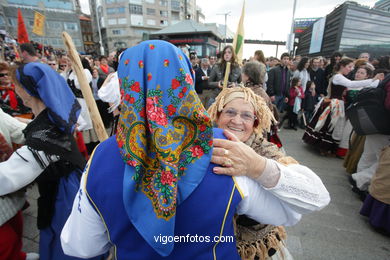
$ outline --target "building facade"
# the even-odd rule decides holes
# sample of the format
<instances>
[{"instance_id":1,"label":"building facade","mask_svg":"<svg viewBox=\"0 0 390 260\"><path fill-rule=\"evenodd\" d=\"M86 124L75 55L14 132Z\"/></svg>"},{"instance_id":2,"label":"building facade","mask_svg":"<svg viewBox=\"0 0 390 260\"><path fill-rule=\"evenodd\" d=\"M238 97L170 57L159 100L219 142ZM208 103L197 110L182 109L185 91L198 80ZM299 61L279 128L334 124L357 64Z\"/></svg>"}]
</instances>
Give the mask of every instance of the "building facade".
<instances>
[{"instance_id":1,"label":"building facade","mask_svg":"<svg viewBox=\"0 0 390 260\"><path fill-rule=\"evenodd\" d=\"M202 21L204 16L196 5L196 0L90 0L91 16L93 23L94 31L99 32L100 27L102 42L105 54L117 49L130 47L143 40L147 39L149 34L175 24L185 19L190 19L198 21ZM100 37L96 34L94 35Z\"/></svg>"},{"instance_id":2,"label":"building facade","mask_svg":"<svg viewBox=\"0 0 390 260\"><path fill-rule=\"evenodd\" d=\"M160 39L165 40L179 47L188 49L189 52L194 52L199 56L197 57L215 56L222 40L222 36L218 31L217 24L202 24L195 21L187 19L176 24L155 32L150 34L150 39Z\"/></svg>"},{"instance_id":3,"label":"building facade","mask_svg":"<svg viewBox=\"0 0 390 260\"><path fill-rule=\"evenodd\" d=\"M367 52L376 57L386 55L390 52L390 12L383 11L376 9L372 9L360 5L355 2L346 2L339 6L326 16L326 21L322 30L313 30L315 23L302 33L300 37L296 54L300 55L317 56L329 56L336 51L340 51L351 57L356 57L363 52ZM322 39L321 45L318 52L309 52L317 35L321 33Z\"/></svg>"},{"instance_id":4,"label":"building facade","mask_svg":"<svg viewBox=\"0 0 390 260\"><path fill-rule=\"evenodd\" d=\"M4 30L12 37L17 38L17 11L19 7L21 10L28 34L30 40L55 48L65 48L62 39L62 32L65 31L70 34L78 51L84 51L81 34L81 30L79 18L79 9L74 0L0 0L0 30ZM45 15L45 35L43 36L36 35L32 33L35 11Z\"/></svg>"},{"instance_id":5,"label":"building facade","mask_svg":"<svg viewBox=\"0 0 390 260\"><path fill-rule=\"evenodd\" d=\"M374 8L380 10L390 12L390 0L379 0L381 1L376 2L374 6Z\"/></svg>"},{"instance_id":6,"label":"building facade","mask_svg":"<svg viewBox=\"0 0 390 260\"><path fill-rule=\"evenodd\" d=\"M84 50L86 54L93 54L97 53L98 49L97 51L94 40L93 35L92 23L89 15L87 15L83 14L79 16L80 21L80 25Z\"/></svg>"}]
</instances>

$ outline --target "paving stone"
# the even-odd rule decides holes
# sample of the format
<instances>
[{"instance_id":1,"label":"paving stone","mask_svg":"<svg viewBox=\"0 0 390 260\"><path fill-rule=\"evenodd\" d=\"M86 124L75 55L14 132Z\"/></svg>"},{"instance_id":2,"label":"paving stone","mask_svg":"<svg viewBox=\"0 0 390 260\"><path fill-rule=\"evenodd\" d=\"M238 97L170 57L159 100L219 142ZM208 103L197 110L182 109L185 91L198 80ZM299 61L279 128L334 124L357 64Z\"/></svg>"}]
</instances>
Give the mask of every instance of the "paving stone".
<instances>
[{"instance_id":1,"label":"paving stone","mask_svg":"<svg viewBox=\"0 0 390 260\"><path fill-rule=\"evenodd\" d=\"M289 249L295 259L303 260L322 259L355 259L360 260L366 259L381 260L390 259L390 238L375 232L368 223L367 219L359 214L362 204L357 195L351 191L351 186L348 181L348 175L342 165L344 161L337 158L326 157L320 156L316 150L305 144L300 141L304 131L300 130L298 131L284 131L280 132L280 137L289 155L294 157L303 164L307 166L317 173L330 193L331 201L329 205L321 211L303 216L302 220L295 226L286 228L288 237L287 241L290 242L289 237L293 236L291 244L288 244ZM299 241L298 251L294 241Z\"/></svg>"}]
</instances>

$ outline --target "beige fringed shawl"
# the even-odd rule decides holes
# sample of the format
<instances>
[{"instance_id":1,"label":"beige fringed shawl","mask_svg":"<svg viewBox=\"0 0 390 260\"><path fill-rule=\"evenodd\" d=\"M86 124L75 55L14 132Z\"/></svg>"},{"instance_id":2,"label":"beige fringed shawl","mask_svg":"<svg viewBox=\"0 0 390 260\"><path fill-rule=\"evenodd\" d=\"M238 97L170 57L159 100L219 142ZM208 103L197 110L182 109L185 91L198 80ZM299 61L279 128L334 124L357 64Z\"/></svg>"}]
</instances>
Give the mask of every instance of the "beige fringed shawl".
<instances>
[{"instance_id":1,"label":"beige fringed shawl","mask_svg":"<svg viewBox=\"0 0 390 260\"><path fill-rule=\"evenodd\" d=\"M283 254L280 249L284 247L284 241L287 237L285 229L283 226L264 225L260 223L252 226L244 226L237 224L235 219L235 234L237 241L237 248L242 260L254 260L256 255L261 260L268 259L270 250L280 251L283 258ZM291 157L287 156L282 152L281 152L277 146L263 139L263 137L253 133L252 135L245 143L253 149L260 155L278 162L285 165L292 164L299 164L296 160Z\"/></svg>"}]
</instances>

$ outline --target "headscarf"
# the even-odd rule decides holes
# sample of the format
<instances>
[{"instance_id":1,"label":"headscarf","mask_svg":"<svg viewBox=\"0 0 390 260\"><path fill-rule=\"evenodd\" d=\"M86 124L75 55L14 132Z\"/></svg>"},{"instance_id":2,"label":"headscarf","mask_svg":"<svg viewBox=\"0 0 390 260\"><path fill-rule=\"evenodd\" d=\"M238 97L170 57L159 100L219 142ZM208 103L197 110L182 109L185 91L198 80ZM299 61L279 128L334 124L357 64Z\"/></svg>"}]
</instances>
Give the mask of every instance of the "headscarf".
<instances>
[{"instance_id":1,"label":"headscarf","mask_svg":"<svg viewBox=\"0 0 390 260\"><path fill-rule=\"evenodd\" d=\"M22 66L16 70L16 77L26 91L32 96L39 98L45 105L48 111L49 119L63 131L70 134L73 133L80 111L80 105L69 87L63 77L61 76L48 65L36 62L32 62Z\"/></svg>"},{"instance_id":2,"label":"headscarf","mask_svg":"<svg viewBox=\"0 0 390 260\"><path fill-rule=\"evenodd\" d=\"M269 132L272 123L276 121L271 111L267 105L265 100L261 97L255 94L250 88L244 87L241 84L240 86L231 88L224 88L216 98L215 102L209 107L208 112L213 122L217 122L219 115L222 111L226 104L237 98L241 98L250 103L253 107L255 112L256 120L254 124L254 132L259 135L262 135L264 131Z\"/></svg>"},{"instance_id":3,"label":"headscarf","mask_svg":"<svg viewBox=\"0 0 390 260\"><path fill-rule=\"evenodd\" d=\"M118 74L121 87L122 103L116 138L122 158L126 164L125 169L123 187L123 200L128 217L137 230L148 243L152 247L162 256L168 256L172 251L175 244L171 243L164 245L155 241L154 235L173 236L175 224L176 207L185 201L202 181L207 169L211 158L212 142L212 126L211 121L194 90L194 76L189 59L184 55L182 51L170 43L163 41L154 40L143 42L136 46L126 50L122 55L119 63Z\"/></svg>"}]
</instances>

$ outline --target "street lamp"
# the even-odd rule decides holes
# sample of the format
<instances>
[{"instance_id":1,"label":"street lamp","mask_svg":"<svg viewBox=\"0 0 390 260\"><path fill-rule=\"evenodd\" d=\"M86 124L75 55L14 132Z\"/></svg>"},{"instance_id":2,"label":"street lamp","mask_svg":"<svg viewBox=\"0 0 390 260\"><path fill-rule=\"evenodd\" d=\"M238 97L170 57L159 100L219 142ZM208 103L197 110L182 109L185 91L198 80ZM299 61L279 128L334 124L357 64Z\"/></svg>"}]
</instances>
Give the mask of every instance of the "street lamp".
<instances>
[{"instance_id":1,"label":"street lamp","mask_svg":"<svg viewBox=\"0 0 390 260\"><path fill-rule=\"evenodd\" d=\"M297 0L294 0L293 11L292 19L291 30L288 39L288 50L291 56L292 54L293 56L294 48L294 37L295 39L294 32L294 26L295 14L297 2Z\"/></svg>"},{"instance_id":2,"label":"street lamp","mask_svg":"<svg viewBox=\"0 0 390 260\"><path fill-rule=\"evenodd\" d=\"M96 18L98 30L99 35L99 39L100 49L101 55L104 55L104 48L102 42L102 37L101 33L100 22L98 14L98 6L97 1L95 2L96 6Z\"/></svg>"},{"instance_id":3,"label":"street lamp","mask_svg":"<svg viewBox=\"0 0 390 260\"><path fill-rule=\"evenodd\" d=\"M230 15L231 12L229 10L229 12L217 14L218 15L224 15L225 17L225 30L224 43L226 46L227 31L227 16Z\"/></svg>"}]
</instances>

